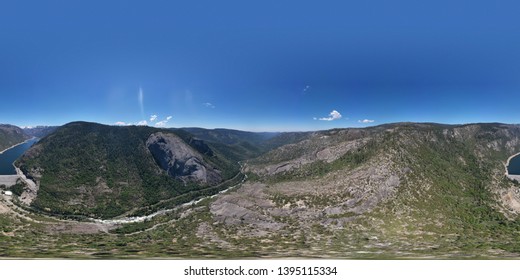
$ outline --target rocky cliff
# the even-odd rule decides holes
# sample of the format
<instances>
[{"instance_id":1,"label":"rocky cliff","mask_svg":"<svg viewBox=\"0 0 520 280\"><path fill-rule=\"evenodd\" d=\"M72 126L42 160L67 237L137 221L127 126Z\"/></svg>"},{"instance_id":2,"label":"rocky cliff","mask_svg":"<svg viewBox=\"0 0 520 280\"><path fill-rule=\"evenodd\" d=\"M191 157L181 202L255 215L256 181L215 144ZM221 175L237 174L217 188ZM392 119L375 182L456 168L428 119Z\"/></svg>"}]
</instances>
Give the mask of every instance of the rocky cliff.
<instances>
[{"instance_id":1,"label":"rocky cliff","mask_svg":"<svg viewBox=\"0 0 520 280\"><path fill-rule=\"evenodd\" d=\"M153 156L158 165L171 176L179 179L184 182L188 182L192 181L204 184L213 185L223 181L219 171L204 161L203 156L175 135L158 132L151 135L146 141L146 145ZM201 141L197 141L198 146L203 148L208 153L212 152L207 145L202 146L203 143Z\"/></svg>"}]
</instances>

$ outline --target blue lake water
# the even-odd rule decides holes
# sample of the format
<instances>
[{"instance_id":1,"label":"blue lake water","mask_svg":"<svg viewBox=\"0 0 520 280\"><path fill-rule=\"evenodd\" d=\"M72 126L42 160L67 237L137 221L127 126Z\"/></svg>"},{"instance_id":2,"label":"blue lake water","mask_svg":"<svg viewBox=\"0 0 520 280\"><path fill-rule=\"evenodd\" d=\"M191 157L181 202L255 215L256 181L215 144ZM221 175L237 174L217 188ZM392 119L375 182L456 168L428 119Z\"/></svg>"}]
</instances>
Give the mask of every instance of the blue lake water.
<instances>
[{"instance_id":1,"label":"blue lake water","mask_svg":"<svg viewBox=\"0 0 520 280\"><path fill-rule=\"evenodd\" d=\"M13 162L17 159L27 150L35 143L40 139L35 138L31 139L24 143L14 147L0 154L0 175L15 175L16 173L15 168L14 170Z\"/></svg>"},{"instance_id":2,"label":"blue lake water","mask_svg":"<svg viewBox=\"0 0 520 280\"><path fill-rule=\"evenodd\" d=\"M508 169L508 172L509 174L520 175L520 155L518 155L514 157L509 161Z\"/></svg>"}]
</instances>

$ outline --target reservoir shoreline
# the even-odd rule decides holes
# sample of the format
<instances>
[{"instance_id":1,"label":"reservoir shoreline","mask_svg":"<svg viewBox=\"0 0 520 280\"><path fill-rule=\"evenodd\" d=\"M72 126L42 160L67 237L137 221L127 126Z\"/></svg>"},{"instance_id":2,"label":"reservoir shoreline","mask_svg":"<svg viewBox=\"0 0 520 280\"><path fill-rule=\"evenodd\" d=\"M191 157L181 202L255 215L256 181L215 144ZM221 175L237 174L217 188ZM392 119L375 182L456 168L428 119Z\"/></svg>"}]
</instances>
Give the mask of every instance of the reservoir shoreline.
<instances>
[{"instance_id":1,"label":"reservoir shoreline","mask_svg":"<svg viewBox=\"0 0 520 280\"><path fill-rule=\"evenodd\" d=\"M14 175L0 175L0 185L4 185L8 187L9 187L16 184L17 180L21 177L17 174L12 174ZM26 140L17 144L13 145L12 146L1 151L0 150L0 155L9 150L25 143L26 143L31 140L35 138L34 137L30 139L28 139ZM12 164L13 164L14 167L14 161Z\"/></svg>"},{"instance_id":2,"label":"reservoir shoreline","mask_svg":"<svg viewBox=\"0 0 520 280\"><path fill-rule=\"evenodd\" d=\"M520 182L520 175L510 174L508 169L511 159L512 159L517 156L520 155L520 152L509 157L505 165L505 173L506 177L507 177L512 180L516 180Z\"/></svg>"},{"instance_id":3,"label":"reservoir shoreline","mask_svg":"<svg viewBox=\"0 0 520 280\"><path fill-rule=\"evenodd\" d=\"M26 143L31 140L35 139L37 137L33 137L31 138L19 143L5 149L1 151L0 150L0 154L2 154L8 150L9 150L15 147L23 144Z\"/></svg>"},{"instance_id":4,"label":"reservoir shoreline","mask_svg":"<svg viewBox=\"0 0 520 280\"><path fill-rule=\"evenodd\" d=\"M14 163L23 153L38 141L38 137L33 137L22 142L11 146L11 147L0 152L0 176L9 175L17 175ZM7 177L1 178L10 181Z\"/></svg>"},{"instance_id":5,"label":"reservoir shoreline","mask_svg":"<svg viewBox=\"0 0 520 280\"><path fill-rule=\"evenodd\" d=\"M8 163L13 167L14 173L10 173L6 174L1 172L0 179L0 185L4 185L8 187L15 185L18 179L25 181L29 188L28 188L30 192L25 196L30 200L33 195L32 194L37 192L37 188L36 184L27 178L25 176L14 164L13 158ZM8 155L5 152L27 143L30 143L30 141L34 141L38 139L37 137L33 137L20 143L14 145L0 152L0 156ZM0 164L5 164L8 162L2 162L0 157Z\"/></svg>"}]
</instances>

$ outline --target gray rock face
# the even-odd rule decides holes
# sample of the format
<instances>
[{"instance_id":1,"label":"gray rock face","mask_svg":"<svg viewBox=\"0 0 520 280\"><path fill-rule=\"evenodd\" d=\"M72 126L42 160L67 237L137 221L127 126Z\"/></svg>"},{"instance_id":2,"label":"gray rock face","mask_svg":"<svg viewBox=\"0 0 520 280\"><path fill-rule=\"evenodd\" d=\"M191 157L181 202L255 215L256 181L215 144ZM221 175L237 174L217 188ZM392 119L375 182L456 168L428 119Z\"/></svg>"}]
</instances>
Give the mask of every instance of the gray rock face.
<instances>
[{"instance_id":1,"label":"gray rock face","mask_svg":"<svg viewBox=\"0 0 520 280\"><path fill-rule=\"evenodd\" d=\"M205 162L201 154L193 149L178 137L172 134L167 134L159 132L153 134L148 138L146 143L147 147L152 154L158 165L171 176L185 182L194 182L211 185L215 185L222 181L221 173L209 164Z\"/></svg>"}]
</instances>

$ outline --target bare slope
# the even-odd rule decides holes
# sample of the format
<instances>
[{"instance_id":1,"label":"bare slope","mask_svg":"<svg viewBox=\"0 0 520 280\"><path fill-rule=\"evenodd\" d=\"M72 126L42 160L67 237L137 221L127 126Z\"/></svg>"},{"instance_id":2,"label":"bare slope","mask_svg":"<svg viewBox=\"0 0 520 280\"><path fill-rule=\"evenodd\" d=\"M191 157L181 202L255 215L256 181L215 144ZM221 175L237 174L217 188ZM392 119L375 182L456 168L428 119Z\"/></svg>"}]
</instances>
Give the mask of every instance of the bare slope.
<instances>
[{"instance_id":1,"label":"bare slope","mask_svg":"<svg viewBox=\"0 0 520 280\"><path fill-rule=\"evenodd\" d=\"M247 163L247 169L251 182L235 192L220 197L208 207L216 225L214 230L221 229L224 234L246 239L271 240L277 239L301 245L289 246L296 250L312 247L318 251L353 249L379 254L386 253L404 256L412 250L425 250L431 254L449 257L469 244L485 244L484 249L519 251L520 247L509 243L517 238L516 231L520 226L518 219L520 201L519 186L504 176L504 164L508 156L520 150L520 127L500 124L477 124L454 126L431 124L395 124L363 129L343 129L317 132L301 142L283 146ZM441 254L429 250L443 246Z\"/></svg>"}]
</instances>

